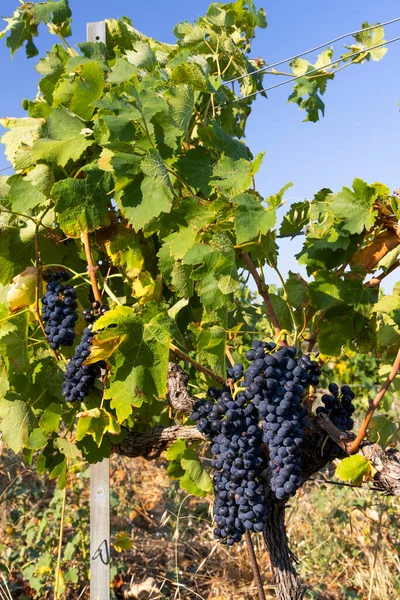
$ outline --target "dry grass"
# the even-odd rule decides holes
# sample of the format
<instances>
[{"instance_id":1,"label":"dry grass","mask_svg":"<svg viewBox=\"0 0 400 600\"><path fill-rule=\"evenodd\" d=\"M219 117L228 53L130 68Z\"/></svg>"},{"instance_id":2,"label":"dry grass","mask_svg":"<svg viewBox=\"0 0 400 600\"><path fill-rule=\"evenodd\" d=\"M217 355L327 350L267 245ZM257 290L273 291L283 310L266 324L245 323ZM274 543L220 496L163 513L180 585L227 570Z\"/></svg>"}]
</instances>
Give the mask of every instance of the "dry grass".
<instances>
[{"instance_id":1,"label":"dry grass","mask_svg":"<svg viewBox=\"0 0 400 600\"><path fill-rule=\"evenodd\" d=\"M132 549L119 553L113 550L112 561L119 569L114 580L114 598L123 598L123 592L147 580L147 590L141 598L186 600L198 598L202 600L253 600L257 597L244 543L229 549L215 543L212 532L211 499L199 499L189 496L168 479L163 460L153 463L140 459L133 460L113 456L111 486L112 516L112 539L122 531L132 540ZM290 503L287 513L288 533L291 548L298 560L298 571L310 587L306 597L310 599L329 600L355 599L362 600L398 600L400 596L400 539L398 529L399 506L396 499L385 498L372 491L308 482ZM22 579L16 564L7 563L6 559L20 542L25 528L35 520L35 511L42 511L51 501L54 485L25 472L17 465L7 469L7 463L16 460L3 454L2 461L4 469L0 471L0 527L3 533L0 546L4 548L4 571L13 584ZM78 480L68 493L68 505L64 547L77 530L76 513L78 505L87 511L88 491L87 480ZM259 536L253 536L268 600L274 598L269 561ZM76 586L67 586L63 600L88 599L87 580L83 577ZM11 522L10 511L22 503L25 514L16 524ZM15 594L12 598L53 598L50 584L41 596ZM19 482L23 500L11 492ZM49 530L57 530L58 524L55 511L54 523L49 522ZM71 561L84 561L79 553ZM89 516L83 511L83 520ZM12 530L14 535L5 535Z\"/></svg>"}]
</instances>

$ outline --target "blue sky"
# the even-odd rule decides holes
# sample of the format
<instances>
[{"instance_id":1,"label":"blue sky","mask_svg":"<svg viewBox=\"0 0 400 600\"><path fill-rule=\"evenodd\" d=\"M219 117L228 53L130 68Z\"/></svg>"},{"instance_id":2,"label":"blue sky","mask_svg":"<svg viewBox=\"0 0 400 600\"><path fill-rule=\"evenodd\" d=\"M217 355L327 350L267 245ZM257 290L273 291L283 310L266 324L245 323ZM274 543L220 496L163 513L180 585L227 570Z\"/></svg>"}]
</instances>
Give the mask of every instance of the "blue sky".
<instances>
[{"instance_id":1,"label":"blue sky","mask_svg":"<svg viewBox=\"0 0 400 600\"><path fill-rule=\"evenodd\" d=\"M400 42L391 45L383 61L343 69L329 85L325 97L326 109L325 118L316 124L302 122L304 115L294 104L286 105L291 88L288 84L270 92L268 100L261 98L257 100L248 125L247 142L255 154L260 151L267 151L257 182L258 190L266 196L274 193L290 180L295 184L287 193L287 206L292 201L312 197L322 186L337 190L348 184L357 176L369 182L382 181L392 189L400 186L400 117L398 104L400 97ZM269 28L259 31L254 42L252 56L259 56L271 63L295 54L347 32L358 29L364 21L381 22L400 16L400 6L397 0L336 0L335 4L313 0L302 3L292 0L256 4L265 7ZM173 27L178 21L191 20L206 12L209 2L205 0L182 1L148 0L139 3L126 0L70 0L74 18L72 43L84 40L86 22L128 15L136 28L151 36L166 42L174 42ZM38 76L34 69L37 59L26 60L23 50L18 52L11 61L5 43L0 42L0 63L3 92L0 97L0 116L22 116L21 99L33 97L36 92ZM301 239L281 243L281 267L285 274L289 268L297 270L293 255L300 249ZM57 40L43 30L38 43L42 55ZM6 16L12 14L18 0L1 0L0 13ZM400 22L386 28L386 40L400 35ZM389 291L398 278L395 272L387 281L385 288ZM0 153L0 169L7 167L7 160ZM341 53L343 41L335 45L335 57ZM268 281L275 282L275 275L268 273ZM267 85L279 81L269 76ZM309 60L315 59L316 55L309 55Z\"/></svg>"}]
</instances>

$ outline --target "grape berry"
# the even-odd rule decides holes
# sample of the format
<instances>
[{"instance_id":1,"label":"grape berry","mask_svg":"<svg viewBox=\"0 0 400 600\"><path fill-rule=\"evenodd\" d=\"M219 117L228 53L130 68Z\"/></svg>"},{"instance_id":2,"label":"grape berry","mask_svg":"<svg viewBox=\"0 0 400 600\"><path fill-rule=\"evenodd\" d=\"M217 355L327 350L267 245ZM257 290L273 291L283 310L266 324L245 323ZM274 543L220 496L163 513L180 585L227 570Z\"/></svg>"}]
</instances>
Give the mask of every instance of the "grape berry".
<instances>
[{"instance_id":1,"label":"grape berry","mask_svg":"<svg viewBox=\"0 0 400 600\"><path fill-rule=\"evenodd\" d=\"M262 451L262 434L258 424L259 416L254 406L242 393L234 400L227 387L220 390L211 387L208 392L209 399L198 402L191 416L192 420L197 421L197 428L213 441L212 452L215 457L211 464L214 469L213 482L215 492L214 511L214 519L217 526L214 531L214 537L229 545L239 542L247 529L261 533L268 509L264 501L264 491L261 474L266 465Z\"/></svg>"},{"instance_id":2,"label":"grape berry","mask_svg":"<svg viewBox=\"0 0 400 600\"><path fill-rule=\"evenodd\" d=\"M42 318L45 325L45 333L51 349L56 350L61 346L72 346L74 341L75 334L74 329L75 323L78 318L76 311L78 305L76 301L77 295L75 290L71 284L63 285L61 282L69 279L68 274L64 271L59 272L52 272L48 281L45 294L42 298Z\"/></svg>"},{"instance_id":3,"label":"grape berry","mask_svg":"<svg viewBox=\"0 0 400 600\"><path fill-rule=\"evenodd\" d=\"M75 353L67 366L65 374L65 381L62 388L62 394L68 402L83 401L84 399L94 387L95 380L100 376L101 370L106 366L104 361L99 361L90 365L82 365L90 353L90 348L94 334L93 328L93 324L99 316L109 310L107 306L102 306L97 301L92 304L92 310L84 310L83 315L88 325L84 330L80 344L75 349Z\"/></svg>"},{"instance_id":4,"label":"grape berry","mask_svg":"<svg viewBox=\"0 0 400 600\"><path fill-rule=\"evenodd\" d=\"M214 508L215 536L224 543L231 545L240 540L246 530L261 531L270 510L267 495L263 487L267 476L271 492L280 501L294 495L302 483L302 449L307 413L307 409L302 403L304 397L308 395L310 386L317 387L321 373L320 367L306 355L298 357L296 347L281 347L276 350L276 344L255 340L245 357L251 363L245 372L242 364L236 364L226 371L232 388L208 388L208 398L196 403L190 419L197 422L197 429L213 442L211 449L214 456L212 463L214 469L213 482L215 497ZM326 393L322 398L324 406L317 409L317 413L325 412L339 429L348 430L353 427L352 415L354 394L348 385L340 389L335 383L329 386L330 395Z\"/></svg>"}]
</instances>

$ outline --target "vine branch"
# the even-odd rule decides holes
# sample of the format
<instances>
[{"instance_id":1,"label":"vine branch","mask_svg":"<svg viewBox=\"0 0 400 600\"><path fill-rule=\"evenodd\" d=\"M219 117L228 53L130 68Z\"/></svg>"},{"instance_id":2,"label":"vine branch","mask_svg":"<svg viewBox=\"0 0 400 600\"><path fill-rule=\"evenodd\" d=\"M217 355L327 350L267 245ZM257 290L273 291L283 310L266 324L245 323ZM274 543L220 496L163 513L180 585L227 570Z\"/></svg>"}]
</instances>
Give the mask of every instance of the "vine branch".
<instances>
[{"instance_id":1,"label":"vine branch","mask_svg":"<svg viewBox=\"0 0 400 600\"><path fill-rule=\"evenodd\" d=\"M366 282L365 286L371 288L378 287L383 279L385 278L396 269L400 266L400 259L398 259L384 272L378 276L371 279L367 282Z\"/></svg>"},{"instance_id":2,"label":"vine branch","mask_svg":"<svg viewBox=\"0 0 400 600\"><path fill-rule=\"evenodd\" d=\"M191 364L196 370L205 374L210 377L214 378L224 384L225 384L225 380L223 377L216 374L212 371L206 367L205 367L193 359L183 351L176 346L170 342L170 349L176 354Z\"/></svg>"},{"instance_id":3,"label":"vine branch","mask_svg":"<svg viewBox=\"0 0 400 600\"><path fill-rule=\"evenodd\" d=\"M263 299L266 309L267 314L275 330L276 335L279 335L281 328L277 317L274 309L272 305L268 291L264 285L255 266L248 253L241 253L240 256L245 263L248 269L252 276L257 287L259 293Z\"/></svg>"},{"instance_id":4,"label":"vine branch","mask_svg":"<svg viewBox=\"0 0 400 600\"><path fill-rule=\"evenodd\" d=\"M96 275L96 271L97 269L94 265L91 251L89 233L85 231L82 235L82 241L84 246L87 264L88 264L88 271L95 300L102 303L101 296L98 286Z\"/></svg>"},{"instance_id":5,"label":"vine branch","mask_svg":"<svg viewBox=\"0 0 400 600\"><path fill-rule=\"evenodd\" d=\"M371 401L366 415L358 431L356 439L351 444L349 448L349 453L354 453L358 451L361 443L365 437L368 426L373 415L387 391L393 380L394 380L400 369L400 349L399 349L391 370L386 380L375 397L373 401Z\"/></svg>"}]
</instances>

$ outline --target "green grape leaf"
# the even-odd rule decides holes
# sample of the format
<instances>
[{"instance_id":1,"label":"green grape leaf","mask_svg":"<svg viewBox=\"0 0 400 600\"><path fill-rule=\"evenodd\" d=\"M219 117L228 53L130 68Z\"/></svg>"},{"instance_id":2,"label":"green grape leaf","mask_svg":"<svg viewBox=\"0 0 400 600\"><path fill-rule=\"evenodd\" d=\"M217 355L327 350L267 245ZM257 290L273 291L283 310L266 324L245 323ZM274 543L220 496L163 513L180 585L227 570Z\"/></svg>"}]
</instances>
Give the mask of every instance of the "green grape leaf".
<instances>
[{"instance_id":1,"label":"green grape leaf","mask_svg":"<svg viewBox=\"0 0 400 600\"><path fill-rule=\"evenodd\" d=\"M207 366L215 373L224 377L226 376L225 368L226 352L226 333L223 328L216 326L212 326L200 332L197 338L197 342L198 362Z\"/></svg>"},{"instance_id":2,"label":"green grape leaf","mask_svg":"<svg viewBox=\"0 0 400 600\"><path fill-rule=\"evenodd\" d=\"M77 446L71 442L64 438L60 437L54 440L53 443L54 447L60 451L66 458L73 459L77 458L79 454Z\"/></svg>"},{"instance_id":3,"label":"green grape leaf","mask_svg":"<svg viewBox=\"0 0 400 600\"><path fill-rule=\"evenodd\" d=\"M133 231L123 228L108 241L105 244L107 254L115 266L124 268L128 277L137 277L144 268L144 260L143 249L141 245L139 236Z\"/></svg>"},{"instance_id":4,"label":"green grape leaf","mask_svg":"<svg viewBox=\"0 0 400 600\"><path fill-rule=\"evenodd\" d=\"M398 442L400 432L399 427L390 417L383 415L374 415L372 418L368 427L368 441L379 444L382 448L386 448L389 444Z\"/></svg>"},{"instance_id":5,"label":"green grape leaf","mask_svg":"<svg viewBox=\"0 0 400 600\"><path fill-rule=\"evenodd\" d=\"M167 472L172 479L179 479L180 487L188 492L197 496L203 497L212 491L212 482L210 477L203 464L194 450L188 447L186 441L178 439L169 447L166 453L167 460L170 461Z\"/></svg>"},{"instance_id":6,"label":"green grape leaf","mask_svg":"<svg viewBox=\"0 0 400 600\"><path fill-rule=\"evenodd\" d=\"M41 428L35 428L30 434L28 439L26 443L26 447L33 450L37 450L42 448L46 446L47 442L47 437L44 433Z\"/></svg>"},{"instance_id":7,"label":"green grape leaf","mask_svg":"<svg viewBox=\"0 0 400 600\"><path fill-rule=\"evenodd\" d=\"M93 103L101 97L104 85L104 77L103 70L97 61L90 61L80 65L72 71L69 71L66 79L60 79L54 91L53 98L54 106L67 107L77 116L86 121L90 120L94 111Z\"/></svg>"},{"instance_id":8,"label":"green grape leaf","mask_svg":"<svg viewBox=\"0 0 400 600\"><path fill-rule=\"evenodd\" d=\"M295 236L296 234L301 233L309 221L310 203L309 201L293 203L283 219L279 232L280 236L286 237Z\"/></svg>"},{"instance_id":9,"label":"green grape leaf","mask_svg":"<svg viewBox=\"0 0 400 600\"><path fill-rule=\"evenodd\" d=\"M205 147L214 151L216 150L235 160L242 159L250 160L250 152L246 145L227 133L214 121L213 125L203 126L198 126L198 134Z\"/></svg>"},{"instance_id":10,"label":"green grape leaf","mask_svg":"<svg viewBox=\"0 0 400 600\"><path fill-rule=\"evenodd\" d=\"M11 163L15 170L19 170L31 166L32 162L32 157L31 146L39 137L44 124L44 120L39 118L8 118L0 119L0 124L5 128L10 130L1 137L1 142L5 145L7 158Z\"/></svg>"},{"instance_id":11,"label":"green grape leaf","mask_svg":"<svg viewBox=\"0 0 400 600\"><path fill-rule=\"evenodd\" d=\"M175 165L175 169L185 182L197 191L202 192L207 198L210 188L210 181L212 174L212 160L208 151L204 148L200 146L190 150L184 155L180 157Z\"/></svg>"},{"instance_id":12,"label":"green grape leaf","mask_svg":"<svg viewBox=\"0 0 400 600\"><path fill-rule=\"evenodd\" d=\"M166 394L166 387L169 352L170 333L169 317L161 312L146 322L129 307L120 306L107 313L98 320L96 326L98 331L93 340L94 351L105 349L104 353L99 355L98 359L108 359L113 366L112 373L107 384L106 397L113 399L113 406L119 409L121 419L126 413L128 403L138 406L144 401L153 397L165 398ZM112 342L115 338L119 342L113 347Z\"/></svg>"},{"instance_id":13,"label":"green grape leaf","mask_svg":"<svg viewBox=\"0 0 400 600\"><path fill-rule=\"evenodd\" d=\"M140 230L154 218L158 216L163 212L169 213L174 195L167 169L160 155L153 147L142 160L141 163L143 174L124 189L124 191L116 196L117 203L136 231Z\"/></svg>"},{"instance_id":14,"label":"green grape leaf","mask_svg":"<svg viewBox=\"0 0 400 600\"><path fill-rule=\"evenodd\" d=\"M355 305L374 304L378 298L378 289L365 287L360 280L347 278L343 279L334 273L320 270L315 280L309 284L309 293L311 302L314 307L320 310L327 308L340 301L350 305Z\"/></svg>"},{"instance_id":15,"label":"green grape leaf","mask_svg":"<svg viewBox=\"0 0 400 600\"><path fill-rule=\"evenodd\" d=\"M120 427L115 417L104 409L95 408L83 413L80 413L76 433L76 440L81 441L87 435L91 435L99 448L101 444L104 436L107 432L113 435L117 435L121 432Z\"/></svg>"},{"instance_id":16,"label":"green grape leaf","mask_svg":"<svg viewBox=\"0 0 400 600\"><path fill-rule=\"evenodd\" d=\"M12 209L17 212L23 213L27 213L41 204L42 204L47 200L46 196L27 180L27 178L21 175L14 175L8 179L8 183L10 186L9 198L12 205Z\"/></svg>"},{"instance_id":17,"label":"green grape leaf","mask_svg":"<svg viewBox=\"0 0 400 600\"><path fill-rule=\"evenodd\" d=\"M275 294L270 294L270 300L279 323L280 323L281 328L291 331L293 326L293 324L288 306L286 301L282 297Z\"/></svg>"},{"instance_id":18,"label":"green grape leaf","mask_svg":"<svg viewBox=\"0 0 400 600\"><path fill-rule=\"evenodd\" d=\"M170 108L170 115L174 125L187 135L190 122L192 118L194 107L194 95L193 88L188 85L176 85L178 86L171 87L167 96L167 100Z\"/></svg>"},{"instance_id":19,"label":"green grape leaf","mask_svg":"<svg viewBox=\"0 0 400 600\"><path fill-rule=\"evenodd\" d=\"M86 138L85 124L77 117L70 114L66 109L60 108L54 108L47 119L43 131L45 136L37 140L32 147L32 158L37 161L43 160L64 167L71 160L77 161L88 147L94 143L94 140Z\"/></svg>"},{"instance_id":20,"label":"green grape leaf","mask_svg":"<svg viewBox=\"0 0 400 600\"><path fill-rule=\"evenodd\" d=\"M369 351L376 345L376 340L373 323L359 312L356 312L353 308L342 303L340 303L329 308L325 311L319 323L318 342L319 348L322 353L329 356L337 356L341 354L342 346L347 345L360 351Z\"/></svg>"},{"instance_id":21,"label":"green grape leaf","mask_svg":"<svg viewBox=\"0 0 400 600\"><path fill-rule=\"evenodd\" d=\"M37 25L33 19L28 17L23 10L17 8L12 17L3 19L7 22L6 28L0 32L0 39L8 34L6 42L7 47L9 47L11 56L13 56L15 52L25 44L26 54L28 58L32 58L38 54L38 50L35 44L33 43L32 38L37 35Z\"/></svg>"},{"instance_id":22,"label":"green grape leaf","mask_svg":"<svg viewBox=\"0 0 400 600\"><path fill-rule=\"evenodd\" d=\"M145 69L151 71L156 67L157 61L156 56L150 45L147 41L137 40L133 45L133 50L129 50L126 52L126 56L129 63L138 68Z\"/></svg>"},{"instance_id":23,"label":"green grape leaf","mask_svg":"<svg viewBox=\"0 0 400 600\"><path fill-rule=\"evenodd\" d=\"M228 156L223 156L213 168L213 176L210 183L215 187L222 190L230 188L236 192L240 192L246 190L251 187L253 175L253 162L243 159L234 160Z\"/></svg>"},{"instance_id":24,"label":"green grape leaf","mask_svg":"<svg viewBox=\"0 0 400 600\"><path fill-rule=\"evenodd\" d=\"M276 220L276 211L273 207L266 208L260 203L261 199L253 194L247 193L243 193L232 198L232 202L238 205L235 214L235 228L237 244L241 245L260 236L260 234L265 234L274 227Z\"/></svg>"},{"instance_id":25,"label":"green grape leaf","mask_svg":"<svg viewBox=\"0 0 400 600\"><path fill-rule=\"evenodd\" d=\"M4 442L16 453L20 452L27 442L30 433L34 427L35 423L35 419L32 411L25 401L19 398L18 395L9 393L6 398L0 399L0 429Z\"/></svg>"},{"instance_id":26,"label":"green grape leaf","mask_svg":"<svg viewBox=\"0 0 400 600\"><path fill-rule=\"evenodd\" d=\"M176 66L172 69L171 78L172 82L179 84L189 84L196 90L204 92L208 92L209 91L207 79L201 67L194 62L186 62Z\"/></svg>"},{"instance_id":27,"label":"green grape leaf","mask_svg":"<svg viewBox=\"0 0 400 600\"><path fill-rule=\"evenodd\" d=\"M83 232L90 232L109 224L108 202L107 198L113 187L113 179L111 174L95 168L87 170L86 179L67 178L55 184L52 190L52 195L57 199L56 206L59 224L68 237L80 237Z\"/></svg>"},{"instance_id":28,"label":"green grape leaf","mask_svg":"<svg viewBox=\"0 0 400 600\"><path fill-rule=\"evenodd\" d=\"M335 474L340 480L351 482L355 485L360 485L365 480L371 479L372 470L370 461L360 455L356 454L355 455L344 458L339 464L336 469Z\"/></svg>"},{"instance_id":29,"label":"green grape leaf","mask_svg":"<svg viewBox=\"0 0 400 600\"><path fill-rule=\"evenodd\" d=\"M369 230L373 226L377 212L374 208L374 203L378 194L375 186L370 186L360 179L353 180L353 191L348 188L344 187L343 190L334 196L331 203L331 209L337 217L341 219L343 228L350 233L361 233L365 230Z\"/></svg>"},{"instance_id":30,"label":"green grape leaf","mask_svg":"<svg viewBox=\"0 0 400 600\"><path fill-rule=\"evenodd\" d=\"M307 304L308 298L308 285L306 281L302 278L300 274L289 271L289 276L285 283L285 287L288 295L288 299L290 303L294 308L298 309L302 308Z\"/></svg>"},{"instance_id":31,"label":"green grape leaf","mask_svg":"<svg viewBox=\"0 0 400 600\"><path fill-rule=\"evenodd\" d=\"M39 422L39 426L43 433L47 435L47 434L58 431L59 426L61 419L61 415L62 409L61 405L52 402L45 410L41 416Z\"/></svg>"}]
</instances>

